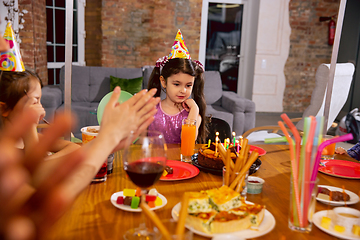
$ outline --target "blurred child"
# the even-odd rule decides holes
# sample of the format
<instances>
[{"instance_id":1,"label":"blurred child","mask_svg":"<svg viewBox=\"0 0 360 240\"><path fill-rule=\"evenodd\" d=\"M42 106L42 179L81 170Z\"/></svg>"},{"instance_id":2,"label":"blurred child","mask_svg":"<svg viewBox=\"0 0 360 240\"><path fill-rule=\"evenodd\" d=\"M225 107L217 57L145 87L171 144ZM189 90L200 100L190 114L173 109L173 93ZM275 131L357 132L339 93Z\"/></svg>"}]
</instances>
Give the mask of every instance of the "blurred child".
<instances>
[{"instance_id":1,"label":"blurred child","mask_svg":"<svg viewBox=\"0 0 360 240\"><path fill-rule=\"evenodd\" d=\"M171 52L168 57L166 56L157 60L156 65L150 77L148 85L148 89L157 88L157 96L160 96L162 86L166 94L166 98L161 101L157 106L157 111L154 122L149 127L150 130L156 130L162 132L164 135L166 143L181 143L181 135L182 119L186 119L196 120L196 134L197 142L201 143L205 142L207 132L205 120L206 104L203 90L204 88L204 79L203 75L204 71L202 64L198 61L191 60L190 55L183 39L180 29L175 39Z\"/></svg>"},{"instance_id":2,"label":"blurred child","mask_svg":"<svg viewBox=\"0 0 360 240\"><path fill-rule=\"evenodd\" d=\"M23 149L26 151L36 145L39 141L39 134L37 131L38 122L43 119L45 115L45 111L40 102L41 96L41 91L42 83L38 76L27 70L23 72L2 71L0 81L0 98L1 128L6 128L7 126L12 124L13 119L26 109L30 108L34 109L37 114L37 120L33 122L32 128L28 130L26 135L23 137L22 142L18 142L18 148ZM80 147L77 144L60 139L53 145L50 151L55 153L51 158L67 154Z\"/></svg>"},{"instance_id":3,"label":"blurred child","mask_svg":"<svg viewBox=\"0 0 360 240\"><path fill-rule=\"evenodd\" d=\"M347 150L341 147L336 148L335 153L338 154L344 154L349 156L359 161L360 161L360 139L359 142L356 144L351 148Z\"/></svg>"}]
</instances>

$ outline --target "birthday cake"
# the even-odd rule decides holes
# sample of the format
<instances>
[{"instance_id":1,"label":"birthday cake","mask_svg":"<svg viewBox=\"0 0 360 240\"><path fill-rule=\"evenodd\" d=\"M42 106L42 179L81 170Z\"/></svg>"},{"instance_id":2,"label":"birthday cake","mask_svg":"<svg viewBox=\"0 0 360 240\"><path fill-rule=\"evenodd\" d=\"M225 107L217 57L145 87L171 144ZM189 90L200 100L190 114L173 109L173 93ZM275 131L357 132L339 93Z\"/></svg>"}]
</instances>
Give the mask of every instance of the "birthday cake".
<instances>
[{"instance_id":1,"label":"birthday cake","mask_svg":"<svg viewBox=\"0 0 360 240\"><path fill-rule=\"evenodd\" d=\"M222 169L224 165L223 161L221 157L220 153L215 151L215 145L211 144L209 148L208 145L204 145L199 149L198 158L198 164L204 167L215 169ZM237 155L235 147L231 146L230 147L232 160L235 162Z\"/></svg>"}]
</instances>

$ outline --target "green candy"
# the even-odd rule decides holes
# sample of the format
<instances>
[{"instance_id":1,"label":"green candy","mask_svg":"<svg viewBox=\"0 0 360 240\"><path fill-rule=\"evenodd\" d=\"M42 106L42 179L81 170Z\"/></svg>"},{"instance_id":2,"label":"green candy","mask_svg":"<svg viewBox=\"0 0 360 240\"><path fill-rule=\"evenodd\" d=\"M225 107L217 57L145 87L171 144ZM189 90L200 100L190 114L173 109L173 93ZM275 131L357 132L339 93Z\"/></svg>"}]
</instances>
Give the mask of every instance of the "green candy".
<instances>
[{"instance_id":1,"label":"green candy","mask_svg":"<svg viewBox=\"0 0 360 240\"><path fill-rule=\"evenodd\" d=\"M131 206L132 209L137 209L139 205L140 201L140 197L132 197Z\"/></svg>"}]
</instances>

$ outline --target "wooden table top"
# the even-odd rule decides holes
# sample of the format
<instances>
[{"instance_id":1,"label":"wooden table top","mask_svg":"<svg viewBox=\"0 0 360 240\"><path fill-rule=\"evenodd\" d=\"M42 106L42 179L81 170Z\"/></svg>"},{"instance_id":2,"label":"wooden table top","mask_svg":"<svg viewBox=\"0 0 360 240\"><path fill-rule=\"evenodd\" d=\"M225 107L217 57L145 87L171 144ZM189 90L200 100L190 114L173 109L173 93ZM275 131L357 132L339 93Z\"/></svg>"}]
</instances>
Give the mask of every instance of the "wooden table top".
<instances>
[{"instance_id":1,"label":"wooden table top","mask_svg":"<svg viewBox=\"0 0 360 240\"><path fill-rule=\"evenodd\" d=\"M47 239L65 239L69 240L96 239L121 239L126 230L137 227L142 220L140 213L127 212L116 208L110 202L111 195L126 188L133 188L137 187L126 177L126 172L122 169L121 152L115 153L114 172L109 175L106 182L90 185L82 192L68 212L56 223ZM288 228L289 195L290 187L290 170L289 147L285 145L257 145L267 151L266 155L260 157L262 164L260 168L254 175L265 179L262 194L247 194L247 200L256 203L266 205L266 209L275 216L276 223L275 228L267 234L259 238L262 239L338 239L321 231L314 225L310 234L294 232ZM167 198L168 202L166 206L154 212L162 219L170 219L173 206L177 204L185 191L198 191L222 186L222 177L207 173L201 172L198 176L191 179L179 181L159 181L155 186L157 190ZM339 187L344 185L346 189L359 194L360 180L345 179L318 173L319 185L327 185ZM169 145L168 150L168 158L174 160L180 160L180 150L179 145ZM315 211L326 210L328 206L317 201ZM360 210L360 202L350 206ZM350 159L344 156L337 155L335 159ZM194 239L208 239L197 235L194 235Z\"/></svg>"}]
</instances>

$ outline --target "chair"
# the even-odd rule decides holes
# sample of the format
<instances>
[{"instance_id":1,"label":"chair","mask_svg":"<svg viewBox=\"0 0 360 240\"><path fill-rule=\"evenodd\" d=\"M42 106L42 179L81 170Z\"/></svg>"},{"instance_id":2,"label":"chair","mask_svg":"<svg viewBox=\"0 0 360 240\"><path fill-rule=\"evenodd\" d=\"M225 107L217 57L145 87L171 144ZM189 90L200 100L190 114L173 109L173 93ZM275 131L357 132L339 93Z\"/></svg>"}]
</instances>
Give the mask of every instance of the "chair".
<instances>
[{"instance_id":1,"label":"chair","mask_svg":"<svg viewBox=\"0 0 360 240\"><path fill-rule=\"evenodd\" d=\"M211 116L208 126L209 133L206 140L207 143L210 138L211 142L215 142L216 134L216 132L219 132L219 137L221 141L222 141L227 138L231 138L232 137L230 128L229 124L225 121L221 119L212 117Z\"/></svg>"},{"instance_id":2,"label":"chair","mask_svg":"<svg viewBox=\"0 0 360 240\"><path fill-rule=\"evenodd\" d=\"M353 75L355 69L353 63L337 63L335 71L331 101L327 129L328 130L344 105L347 99L352 81ZM303 131L303 118L311 116L322 116L324 112L324 108L326 97L326 91L330 68L330 64L321 64L318 68L315 76L316 82L314 90L313 90L310 104L304 112L302 118L292 119L293 122L297 122L296 127L299 131ZM246 135L250 141L252 137L251 135L258 130L271 129L276 131L280 127L270 126L263 126L259 128L255 128L251 129L243 134L244 138ZM273 135L268 137L267 133L263 133L261 140L271 137L276 137ZM257 136L257 140L261 137Z\"/></svg>"}]
</instances>

